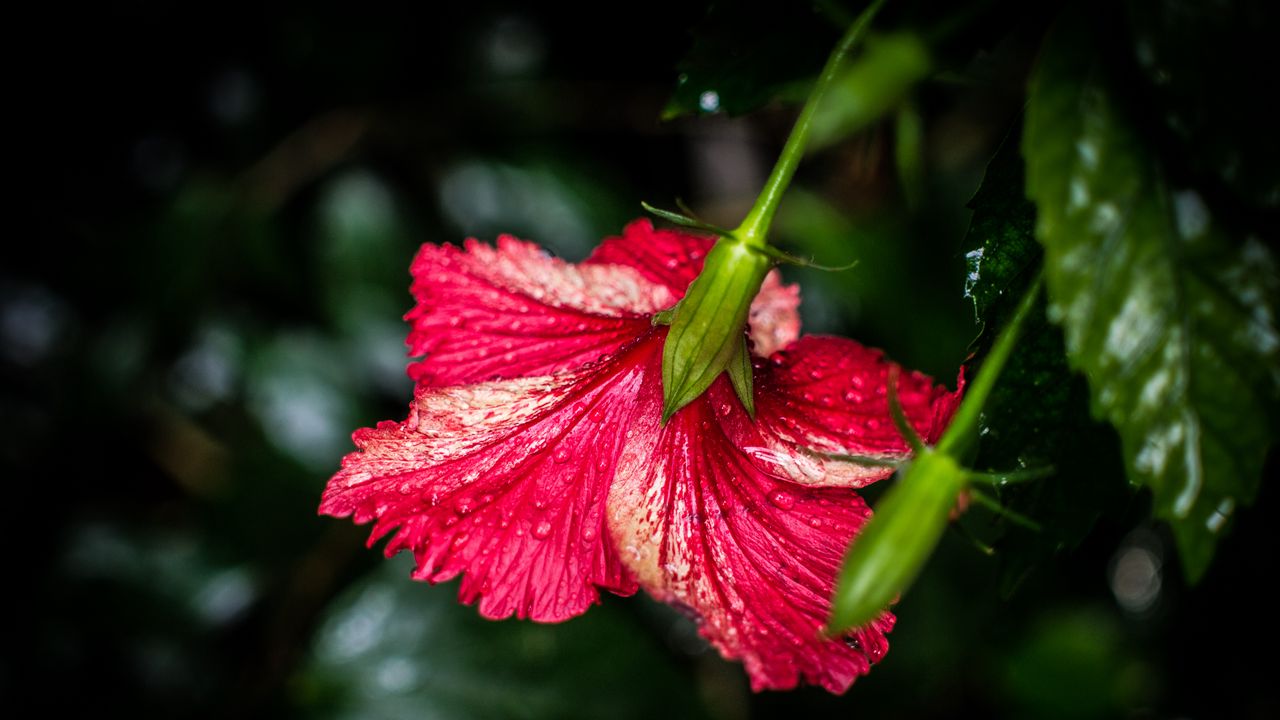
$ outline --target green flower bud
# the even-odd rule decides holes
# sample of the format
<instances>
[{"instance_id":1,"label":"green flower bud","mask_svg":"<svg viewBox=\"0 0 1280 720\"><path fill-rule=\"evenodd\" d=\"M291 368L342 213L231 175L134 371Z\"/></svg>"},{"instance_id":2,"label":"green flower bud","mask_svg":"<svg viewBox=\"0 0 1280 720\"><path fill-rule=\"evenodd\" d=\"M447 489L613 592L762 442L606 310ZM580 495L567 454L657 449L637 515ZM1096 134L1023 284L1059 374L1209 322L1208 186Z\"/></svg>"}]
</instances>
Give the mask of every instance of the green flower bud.
<instances>
[{"instance_id":1,"label":"green flower bud","mask_svg":"<svg viewBox=\"0 0 1280 720\"><path fill-rule=\"evenodd\" d=\"M926 450L917 456L876 507L876 512L854 541L846 557L840 573L827 632L833 634L868 623L889 606L913 581L933 551L949 522L949 516L967 482L966 471L949 455Z\"/></svg>"},{"instance_id":2,"label":"green flower bud","mask_svg":"<svg viewBox=\"0 0 1280 720\"><path fill-rule=\"evenodd\" d=\"M689 287L684 298L675 306L664 347L662 373L664 401L662 419L663 424L676 412L705 392L716 378L729 367L736 357L741 363L746 323L751 304L772 264L771 259L756 248L733 238L721 237L709 252L702 271ZM741 399L743 391L742 372L738 367L735 387ZM749 380L745 383L748 397L742 400L751 410Z\"/></svg>"}]
</instances>

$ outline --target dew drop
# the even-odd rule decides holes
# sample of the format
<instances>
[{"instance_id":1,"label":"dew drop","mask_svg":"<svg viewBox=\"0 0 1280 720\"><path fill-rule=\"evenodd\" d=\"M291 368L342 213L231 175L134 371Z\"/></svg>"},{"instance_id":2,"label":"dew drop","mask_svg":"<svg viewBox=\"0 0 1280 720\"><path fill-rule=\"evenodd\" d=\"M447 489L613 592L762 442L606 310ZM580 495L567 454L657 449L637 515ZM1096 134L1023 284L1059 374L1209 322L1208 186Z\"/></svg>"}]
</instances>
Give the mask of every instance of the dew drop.
<instances>
[{"instance_id":1,"label":"dew drop","mask_svg":"<svg viewBox=\"0 0 1280 720\"><path fill-rule=\"evenodd\" d=\"M596 537L596 529L592 527L586 527L582 529L581 537L584 542L589 542L593 541Z\"/></svg>"},{"instance_id":2,"label":"dew drop","mask_svg":"<svg viewBox=\"0 0 1280 720\"><path fill-rule=\"evenodd\" d=\"M809 525L814 528L821 528L824 524L821 518L817 517L811 517L808 522Z\"/></svg>"},{"instance_id":3,"label":"dew drop","mask_svg":"<svg viewBox=\"0 0 1280 720\"><path fill-rule=\"evenodd\" d=\"M781 490L777 490L770 495L770 501L779 508L785 510L789 510L795 506L795 497L788 492Z\"/></svg>"},{"instance_id":4,"label":"dew drop","mask_svg":"<svg viewBox=\"0 0 1280 720\"><path fill-rule=\"evenodd\" d=\"M549 521L544 520L538 523L534 529L532 535L538 539L546 539L551 534L552 526Z\"/></svg>"},{"instance_id":5,"label":"dew drop","mask_svg":"<svg viewBox=\"0 0 1280 720\"><path fill-rule=\"evenodd\" d=\"M843 392L843 399L847 402L854 404L859 404L864 402L864 397L855 390L850 389Z\"/></svg>"},{"instance_id":6,"label":"dew drop","mask_svg":"<svg viewBox=\"0 0 1280 720\"><path fill-rule=\"evenodd\" d=\"M731 406L727 403L722 403L717 410L719 415L723 417L729 415L732 410Z\"/></svg>"},{"instance_id":7,"label":"dew drop","mask_svg":"<svg viewBox=\"0 0 1280 720\"><path fill-rule=\"evenodd\" d=\"M553 454L553 461L558 464L563 464L568 462L570 458L570 453L565 449L561 448L556 450Z\"/></svg>"},{"instance_id":8,"label":"dew drop","mask_svg":"<svg viewBox=\"0 0 1280 720\"><path fill-rule=\"evenodd\" d=\"M588 416L589 420L598 423L603 421L605 417L604 411L601 408L597 407L592 409Z\"/></svg>"},{"instance_id":9,"label":"dew drop","mask_svg":"<svg viewBox=\"0 0 1280 720\"><path fill-rule=\"evenodd\" d=\"M471 512L474 508L474 502L472 498L464 495L458 498L455 503L455 511L460 515L465 515Z\"/></svg>"},{"instance_id":10,"label":"dew drop","mask_svg":"<svg viewBox=\"0 0 1280 720\"><path fill-rule=\"evenodd\" d=\"M455 549L459 549L463 547L466 543L468 539L468 535L465 533L460 533L455 536L452 542L452 547Z\"/></svg>"},{"instance_id":11,"label":"dew drop","mask_svg":"<svg viewBox=\"0 0 1280 720\"><path fill-rule=\"evenodd\" d=\"M665 261L664 266L669 270L674 270L678 268L679 264L679 260L674 257L670 257Z\"/></svg>"}]
</instances>

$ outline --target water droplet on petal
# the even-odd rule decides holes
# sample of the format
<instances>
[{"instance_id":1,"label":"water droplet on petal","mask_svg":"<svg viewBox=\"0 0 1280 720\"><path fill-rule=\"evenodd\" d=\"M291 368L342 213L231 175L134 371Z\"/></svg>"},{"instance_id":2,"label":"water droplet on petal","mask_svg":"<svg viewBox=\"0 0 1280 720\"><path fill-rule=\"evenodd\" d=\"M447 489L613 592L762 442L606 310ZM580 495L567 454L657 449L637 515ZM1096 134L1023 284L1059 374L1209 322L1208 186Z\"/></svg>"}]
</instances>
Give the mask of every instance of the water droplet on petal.
<instances>
[{"instance_id":1,"label":"water droplet on petal","mask_svg":"<svg viewBox=\"0 0 1280 720\"><path fill-rule=\"evenodd\" d=\"M455 511L460 515L465 515L471 512L474 508L474 500L469 496L464 495L458 498L455 503Z\"/></svg>"},{"instance_id":2,"label":"water droplet on petal","mask_svg":"<svg viewBox=\"0 0 1280 720\"><path fill-rule=\"evenodd\" d=\"M553 461L558 464L562 464L567 463L570 458L570 454L566 449L560 448L553 453Z\"/></svg>"},{"instance_id":3,"label":"water droplet on petal","mask_svg":"<svg viewBox=\"0 0 1280 720\"><path fill-rule=\"evenodd\" d=\"M724 416L728 416L732 410L731 406L727 403L722 403L718 408L718 414L723 417Z\"/></svg>"},{"instance_id":4,"label":"water droplet on petal","mask_svg":"<svg viewBox=\"0 0 1280 720\"><path fill-rule=\"evenodd\" d=\"M776 506L784 510L790 510L795 505L795 497L786 491L781 490L777 490L770 495L770 501Z\"/></svg>"},{"instance_id":5,"label":"water droplet on petal","mask_svg":"<svg viewBox=\"0 0 1280 720\"><path fill-rule=\"evenodd\" d=\"M593 527L586 527L582 529L581 537L584 542L591 542L596 538L597 530Z\"/></svg>"},{"instance_id":6,"label":"water droplet on petal","mask_svg":"<svg viewBox=\"0 0 1280 720\"><path fill-rule=\"evenodd\" d=\"M602 422L605 417L604 411L601 408L597 407L592 409L588 416L589 420L593 422Z\"/></svg>"},{"instance_id":7,"label":"water droplet on petal","mask_svg":"<svg viewBox=\"0 0 1280 720\"><path fill-rule=\"evenodd\" d=\"M808 522L809 525L814 528L821 528L824 524L822 519L818 517L811 517Z\"/></svg>"},{"instance_id":8,"label":"water droplet on petal","mask_svg":"<svg viewBox=\"0 0 1280 720\"><path fill-rule=\"evenodd\" d=\"M546 539L551 534L552 526L549 521L544 520L538 523L534 529L532 535L538 539Z\"/></svg>"}]
</instances>

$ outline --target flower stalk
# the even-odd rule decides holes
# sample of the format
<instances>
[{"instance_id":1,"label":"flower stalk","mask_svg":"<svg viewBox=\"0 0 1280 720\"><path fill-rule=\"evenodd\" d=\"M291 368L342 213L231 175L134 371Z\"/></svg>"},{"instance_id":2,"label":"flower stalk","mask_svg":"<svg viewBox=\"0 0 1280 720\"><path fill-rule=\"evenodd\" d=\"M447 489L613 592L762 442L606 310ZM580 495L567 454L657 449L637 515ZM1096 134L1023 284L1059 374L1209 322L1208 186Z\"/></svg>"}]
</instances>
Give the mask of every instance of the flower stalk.
<instances>
[{"instance_id":1,"label":"flower stalk","mask_svg":"<svg viewBox=\"0 0 1280 720\"><path fill-rule=\"evenodd\" d=\"M846 56L861 40L885 0L875 0L849 27L829 57L810 94L767 181L748 214L736 229L723 233L707 257L702 271L693 281L686 294L669 316L670 328L663 350L663 422L704 393L721 373L730 370L736 394L750 414L754 415L749 355L743 355L743 339L751 304L776 259L785 255L767 244L767 235L780 201L791 181L803 155L817 108L835 79Z\"/></svg>"}]
</instances>

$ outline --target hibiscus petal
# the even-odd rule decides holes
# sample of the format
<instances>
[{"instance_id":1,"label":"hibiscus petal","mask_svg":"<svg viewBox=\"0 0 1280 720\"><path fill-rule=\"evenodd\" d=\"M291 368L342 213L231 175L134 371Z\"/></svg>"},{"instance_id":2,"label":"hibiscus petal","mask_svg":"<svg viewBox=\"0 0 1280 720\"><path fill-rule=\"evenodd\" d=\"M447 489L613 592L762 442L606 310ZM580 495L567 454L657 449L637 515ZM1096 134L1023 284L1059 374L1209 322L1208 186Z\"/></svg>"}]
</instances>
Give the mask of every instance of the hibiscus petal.
<instances>
[{"instance_id":1,"label":"hibiscus petal","mask_svg":"<svg viewBox=\"0 0 1280 720\"><path fill-rule=\"evenodd\" d=\"M550 622L567 619L599 601L597 587L623 595L635 592L636 584L619 558L605 528L605 499L638 409L632 398L661 353L650 329L648 342L638 342L619 356L577 372L442 388L421 385L407 421L360 430L353 436L361 451L349 454L325 490L320 512L361 522L376 520L370 542L395 531L384 550L388 556L407 548L417 558L416 578L435 583L463 574L459 597L465 604L479 600L480 614L491 618L518 617Z\"/></svg>"},{"instance_id":2,"label":"hibiscus petal","mask_svg":"<svg viewBox=\"0 0 1280 720\"><path fill-rule=\"evenodd\" d=\"M889 373L895 364L885 359L882 352L841 337L806 336L758 365L755 381L757 389L757 426L763 444L747 449L761 469L804 485L860 487L888 476L893 468L856 463L827 457L823 453L863 456L891 461L907 456L910 449L889 415L887 393ZM940 437L960 401L961 389L951 392L920 373L899 369L897 392L906 417L926 443L933 443Z\"/></svg>"},{"instance_id":3,"label":"hibiscus petal","mask_svg":"<svg viewBox=\"0 0 1280 720\"><path fill-rule=\"evenodd\" d=\"M742 448L763 442L722 377L706 395L676 414L664 428L657 423L662 393L656 368L650 372L636 404L641 406L631 440L627 443L608 500L608 524L622 558L645 589L658 598L684 609L698 621L700 632L728 659L742 659L754 690L790 688L807 681L839 694L885 654L893 617L888 614L843 638L831 640L820 636L844 550L871 513L856 492L846 488L803 487L764 472Z\"/></svg>"},{"instance_id":4,"label":"hibiscus petal","mask_svg":"<svg viewBox=\"0 0 1280 720\"><path fill-rule=\"evenodd\" d=\"M546 255L538 246L504 235L494 247L469 239L462 250L452 246L423 245L411 266L416 306L404 317L413 325L407 340L411 355L427 357L409 366L410 375L419 382L437 386L549 374L579 367L615 352L649 328L651 314L674 303L680 295L629 267L615 264L571 264Z\"/></svg>"}]
</instances>

